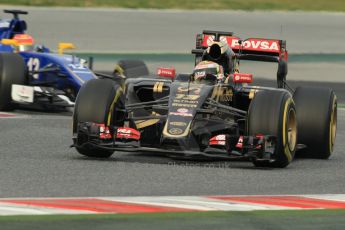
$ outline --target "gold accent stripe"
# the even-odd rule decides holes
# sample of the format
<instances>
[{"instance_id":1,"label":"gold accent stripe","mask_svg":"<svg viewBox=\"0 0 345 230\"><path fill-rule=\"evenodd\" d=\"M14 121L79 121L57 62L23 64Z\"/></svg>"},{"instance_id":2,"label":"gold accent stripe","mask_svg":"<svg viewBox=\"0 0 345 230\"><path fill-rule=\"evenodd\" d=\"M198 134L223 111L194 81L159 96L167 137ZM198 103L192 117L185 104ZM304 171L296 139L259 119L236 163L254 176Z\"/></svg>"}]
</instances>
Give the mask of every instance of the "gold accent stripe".
<instances>
[{"instance_id":1,"label":"gold accent stripe","mask_svg":"<svg viewBox=\"0 0 345 230\"><path fill-rule=\"evenodd\" d=\"M156 82L154 85L153 90L153 92L157 92L158 90L158 86L160 82Z\"/></svg>"},{"instance_id":2,"label":"gold accent stripe","mask_svg":"<svg viewBox=\"0 0 345 230\"><path fill-rule=\"evenodd\" d=\"M218 86L214 87L211 97L213 99L216 101L219 101L219 98L221 94L222 87L221 86Z\"/></svg>"},{"instance_id":3,"label":"gold accent stripe","mask_svg":"<svg viewBox=\"0 0 345 230\"><path fill-rule=\"evenodd\" d=\"M157 87L157 91L158 93L162 93L163 92L163 88L164 82L160 82Z\"/></svg>"},{"instance_id":4,"label":"gold accent stripe","mask_svg":"<svg viewBox=\"0 0 345 230\"><path fill-rule=\"evenodd\" d=\"M160 119L157 119L153 118L155 119L143 120L138 120L135 122L136 124L137 129L145 128L145 127L153 125L157 123ZM159 116L160 116L160 114L153 111L152 110L152 115Z\"/></svg>"},{"instance_id":5,"label":"gold accent stripe","mask_svg":"<svg viewBox=\"0 0 345 230\"><path fill-rule=\"evenodd\" d=\"M253 99L255 95L260 89L262 87L258 86L253 86L251 90L250 88L249 97L249 99Z\"/></svg>"},{"instance_id":6,"label":"gold accent stripe","mask_svg":"<svg viewBox=\"0 0 345 230\"><path fill-rule=\"evenodd\" d=\"M226 84L230 83L229 82L229 77L230 79L229 75L228 78L227 76L224 82Z\"/></svg>"},{"instance_id":7,"label":"gold accent stripe","mask_svg":"<svg viewBox=\"0 0 345 230\"><path fill-rule=\"evenodd\" d=\"M150 120L140 121L136 122L136 125L137 129L141 129L146 127L149 126L156 124L160 119L148 119Z\"/></svg>"},{"instance_id":8,"label":"gold accent stripe","mask_svg":"<svg viewBox=\"0 0 345 230\"><path fill-rule=\"evenodd\" d=\"M153 91L155 93L159 93L163 92L163 88L164 82L157 82L154 84Z\"/></svg>"}]
</instances>

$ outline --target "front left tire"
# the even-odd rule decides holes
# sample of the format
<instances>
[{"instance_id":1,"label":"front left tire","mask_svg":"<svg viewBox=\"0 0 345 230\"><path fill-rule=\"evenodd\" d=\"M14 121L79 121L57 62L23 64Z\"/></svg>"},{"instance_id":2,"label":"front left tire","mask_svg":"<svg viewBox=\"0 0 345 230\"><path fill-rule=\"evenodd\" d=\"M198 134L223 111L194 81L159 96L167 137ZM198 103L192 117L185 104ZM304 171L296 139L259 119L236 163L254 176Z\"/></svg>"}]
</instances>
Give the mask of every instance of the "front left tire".
<instances>
[{"instance_id":1,"label":"front left tire","mask_svg":"<svg viewBox=\"0 0 345 230\"><path fill-rule=\"evenodd\" d=\"M103 158L107 158L111 156L114 151L101 148L87 144L87 140L83 140L83 138L78 139L78 124L82 122L88 122L107 125L106 126L118 125L119 126L123 125L123 112L119 110L124 109L124 97L122 89L116 82L110 79L92 79L84 84L77 95L73 116L73 135L77 137L78 146L76 148L79 153L88 157Z\"/></svg>"},{"instance_id":2,"label":"front left tire","mask_svg":"<svg viewBox=\"0 0 345 230\"><path fill-rule=\"evenodd\" d=\"M8 111L14 109L14 105L11 98L12 85L15 84L24 85L26 82L26 78L27 69L25 63L23 59L20 55L12 53L0 53L0 111Z\"/></svg>"}]
</instances>

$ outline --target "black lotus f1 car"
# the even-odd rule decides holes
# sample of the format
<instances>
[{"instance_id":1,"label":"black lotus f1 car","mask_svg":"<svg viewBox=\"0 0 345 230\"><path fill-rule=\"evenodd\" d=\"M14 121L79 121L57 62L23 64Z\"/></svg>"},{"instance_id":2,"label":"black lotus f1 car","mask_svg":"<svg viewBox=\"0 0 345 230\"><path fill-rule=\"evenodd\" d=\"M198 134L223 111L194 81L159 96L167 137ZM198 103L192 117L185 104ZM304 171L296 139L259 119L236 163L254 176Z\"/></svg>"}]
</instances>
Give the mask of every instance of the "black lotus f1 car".
<instances>
[{"instance_id":1,"label":"black lotus f1 car","mask_svg":"<svg viewBox=\"0 0 345 230\"><path fill-rule=\"evenodd\" d=\"M204 71L195 71L191 74L180 74L175 76L175 69L159 69L156 77L143 76L136 78L125 79L121 74L126 71L119 67L117 77L91 80L83 85L77 97L73 118L73 145L79 153L91 157L109 157L116 151L159 152L171 156L192 159L208 158L225 160L243 158L251 160L257 167L286 167L293 159L297 149L304 149L311 157L328 159L332 152L336 135L337 115L337 99L332 89L324 88L299 87L294 90L289 87L286 81L288 56L286 49L286 42L282 40L249 38L243 41L229 32L211 31L204 31L196 37L196 48L192 52L195 56L197 70L204 70L198 67L200 63L216 63L222 67L224 77L219 79ZM278 62L277 88L250 86L252 75L239 72L239 60L248 60L272 62ZM206 76L199 81L195 79L201 75Z\"/></svg>"}]
</instances>

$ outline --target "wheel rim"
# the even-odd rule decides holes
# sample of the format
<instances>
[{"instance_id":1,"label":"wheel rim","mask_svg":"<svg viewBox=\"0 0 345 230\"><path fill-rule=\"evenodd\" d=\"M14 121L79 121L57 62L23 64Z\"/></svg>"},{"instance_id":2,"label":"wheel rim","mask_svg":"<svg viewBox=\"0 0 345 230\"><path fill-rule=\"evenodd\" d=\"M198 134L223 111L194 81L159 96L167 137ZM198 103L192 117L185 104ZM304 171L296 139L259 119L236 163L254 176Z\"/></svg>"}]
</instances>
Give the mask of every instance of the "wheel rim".
<instances>
[{"instance_id":1,"label":"wheel rim","mask_svg":"<svg viewBox=\"0 0 345 230\"><path fill-rule=\"evenodd\" d=\"M337 122L337 108L336 101L334 98L332 109L330 125L330 154L333 150L333 148L336 136Z\"/></svg>"},{"instance_id":2,"label":"wheel rim","mask_svg":"<svg viewBox=\"0 0 345 230\"><path fill-rule=\"evenodd\" d=\"M288 119L288 124L287 122L288 128L287 140L289 149L291 152L295 150L297 139L297 123L296 114L294 109L290 109Z\"/></svg>"}]
</instances>

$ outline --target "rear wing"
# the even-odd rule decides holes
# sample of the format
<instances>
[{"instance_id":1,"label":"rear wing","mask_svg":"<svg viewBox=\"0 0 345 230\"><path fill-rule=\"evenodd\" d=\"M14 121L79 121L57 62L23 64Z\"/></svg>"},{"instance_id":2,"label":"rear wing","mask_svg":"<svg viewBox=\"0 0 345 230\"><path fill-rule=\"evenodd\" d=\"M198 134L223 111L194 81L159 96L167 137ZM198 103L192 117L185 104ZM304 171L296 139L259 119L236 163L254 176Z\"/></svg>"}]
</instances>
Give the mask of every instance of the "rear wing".
<instances>
[{"instance_id":1,"label":"rear wing","mask_svg":"<svg viewBox=\"0 0 345 230\"><path fill-rule=\"evenodd\" d=\"M201 57L206 49L216 41L221 41L228 44L228 45L233 51L236 55L236 58L242 60L260 61L267 62L277 62L278 66L277 79L279 88L284 88L285 84L285 80L287 73L287 69L288 53L286 49L286 41L277 39L258 38L254 38L242 39L238 37L234 36L233 32L215 31L208 30L204 30L201 34L197 34L196 39L196 49L192 49L192 53L196 55L196 63L199 62Z\"/></svg>"},{"instance_id":2,"label":"rear wing","mask_svg":"<svg viewBox=\"0 0 345 230\"><path fill-rule=\"evenodd\" d=\"M284 40L261 38L254 38L242 39L238 37L234 36L232 32L212 31L208 30L204 30L202 34L197 34L196 39L196 50L204 50L210 46L214 41L221 41L227 43L230 48L237 54L240 59L251 60L256 61L279 62L280 59L287 61L288 57L288 53L286 49L286 41Z\"/></svg>"}]
</instances>

